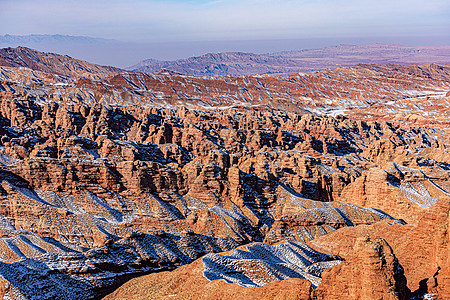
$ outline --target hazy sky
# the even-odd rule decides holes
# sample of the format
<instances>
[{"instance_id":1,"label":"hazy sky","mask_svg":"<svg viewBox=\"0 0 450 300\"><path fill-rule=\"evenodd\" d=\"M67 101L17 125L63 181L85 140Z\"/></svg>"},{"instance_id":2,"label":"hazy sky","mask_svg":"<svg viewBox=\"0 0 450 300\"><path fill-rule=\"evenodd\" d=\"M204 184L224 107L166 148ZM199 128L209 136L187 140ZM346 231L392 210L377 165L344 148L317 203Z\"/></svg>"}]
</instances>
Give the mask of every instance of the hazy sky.
<instances>
[{"instance_id":1,"label":"hazy sky","mask_svg":"<svg viewBox=\"0 0 450 300\"><path fill-rule=\"evenodd\" d=\"M450 28L450 0L340 0L196 0L57 0L0 0L0 34L28 35L33 33L40 34L53 34L80 35L109 38L127 41L146 42L199 41L218 40L281 39L345 37L410 36L449 36Z\"/></svg>"},{"instance_id":2,"label":"hazy sky","mask_svg":"<svg viewBox=\"0 0 450 300\"><path fill-rule=\"evenodd\" d=\"M0 47L26 46L42 51L65 54L92 62L123 67L132 65L143 59L171 60L201 55L210 52L238 51L260 53L317 48L333 45L346 44L388 43L416 45L450 45L450 0L298 0L143 0L0 0L0 35L56 34L74 36L84 36L113 39L121 42L107 42L85 43L76 38L58 40L0 43Z\"/></svg>"}]
</instances>

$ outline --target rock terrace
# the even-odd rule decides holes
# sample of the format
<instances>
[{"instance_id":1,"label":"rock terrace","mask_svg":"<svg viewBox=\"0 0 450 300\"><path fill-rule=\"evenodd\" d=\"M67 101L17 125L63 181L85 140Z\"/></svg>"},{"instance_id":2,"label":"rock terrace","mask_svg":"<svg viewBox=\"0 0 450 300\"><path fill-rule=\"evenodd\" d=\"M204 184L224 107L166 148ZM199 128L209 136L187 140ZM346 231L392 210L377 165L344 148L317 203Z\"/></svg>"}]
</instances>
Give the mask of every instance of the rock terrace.
<instances>
[{"instance_id":1,"label":"rock terrace","mask_svg":"<svg viewBox=\"0 0 450 300\"><path fill-rule=\"evenodd\" d=\"M273 298L277 289L286 285L277 297L287 297L293 290L302 299L330 299L345 294L351 299L369 296L363 293L373 290L373 295L404 299L433 293L444 299L448 292L448 258L441 255L448 243L448 211L445 207L450 191L447 105L450 73L445 66L360 65L307 75L297 74L286 78L265 76L235 77L195 77L164 71L152 74L127 72L21 48L2 50L9 59L0 61L0 164L0 255L1 294L5 297L35 299L89 299L104 296L132 277L148 273L152 274L134 279L107 297L133 297L127 287L174 281L177 275L182 281L141 297L162 297L179 293L179 288L195 277L202 286L195 285L179 297L195 298L199 295L232 297L234 285L247 297ZM421 256L430 267L415 271L414 259ZM271 253L268 260L260 253ZM59 66L69 66L65 72Z\"/></svg>"}]
</instances>

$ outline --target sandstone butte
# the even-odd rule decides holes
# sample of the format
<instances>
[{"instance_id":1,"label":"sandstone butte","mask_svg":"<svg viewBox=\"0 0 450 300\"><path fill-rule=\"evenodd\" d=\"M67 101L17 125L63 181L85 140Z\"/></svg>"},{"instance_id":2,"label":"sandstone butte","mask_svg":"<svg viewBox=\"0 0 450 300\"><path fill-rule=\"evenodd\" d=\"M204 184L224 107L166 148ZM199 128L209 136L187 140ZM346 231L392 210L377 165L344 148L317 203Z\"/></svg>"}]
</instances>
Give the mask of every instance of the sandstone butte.
<instances>
[{"instance_id":1,"label":"sandstone butte","mask_svg":"<svg viewBox=\"0 0 450 300\"><path fill-rule=\"evenodd\" d=\"M418 65L385 65L361 64L353 67L280 77L261 75L238 77L225 76L199 77L163 70L148 74L95 65L67 57L20 48L0 50L0 294L5 299L197 299L449 299L449 143L449 67L434 64Z\"/></svg>"}]
</instances>

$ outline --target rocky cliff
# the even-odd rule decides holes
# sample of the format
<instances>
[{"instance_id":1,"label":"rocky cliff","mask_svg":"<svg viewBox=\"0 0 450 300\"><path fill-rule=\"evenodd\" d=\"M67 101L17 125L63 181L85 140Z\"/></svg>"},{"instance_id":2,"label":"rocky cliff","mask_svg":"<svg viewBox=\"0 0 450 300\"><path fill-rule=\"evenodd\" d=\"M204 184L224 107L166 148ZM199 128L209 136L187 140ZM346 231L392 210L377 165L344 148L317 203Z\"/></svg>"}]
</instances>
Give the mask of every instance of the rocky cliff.
<instances>
[{"instance_id":1,"label":"rocky cliff","mask_svg":"<svg viewBox=\"0 0 450 300\"><path fill-rule=\"evenodd\" d=\"M302 297L321 298L338 297L339 291L354 298L366 296L366 290L374 289L376 297L425 296L422 280L430 277L427 290L446 296L446 259L437 249L446 249L448 220L445 210L438 212L450 194L447 126L445 122L446 110L439 107L448 101L448 68L441 66L360 65L353 68L319 72L313 75L294 75L286 78L262 76L242 77L195 77L164 71L154 74L119 72L83 63L81 70L70 67L79 63L69 58L68 69L76 73L61 73L51 55L36 54L45 68L30 62L25 68L12 65L0 68L0 264L4 297L23 297L31 299L92 299L107 294L130 278L149 273L177 270L165 274L161 282L171 282L174 290L191 283L190 273L202 284L184 294L194 298L200 293L213 297L237 295L233 287L240 282L242 294L266 297L289 297L293 289ZM433 109L415 112L431 116L419 126L408 119L386 115L378 120L374 112L393 108L409 111L416 105L404 106L408 103L435 103ZM391 235L422 227L431 228L421 233L426 244L420 246L411 238L407 248ZM415 258L431 256L433 263L415 273ZM172 287L155 292L151 297L161 297L173 292ZM381 230L382 234L359 240L369 230ZM221 256L212 253L228 251L249 243L253 244ZM339 286L324 290L335 277L339 277ZM187 280L174 283L176 274ZM261 252L278 257L275 262ZM157 280L149 275L151 285ZM405 251L410 246L418 251Z\"/></svg>"}]
</instances>

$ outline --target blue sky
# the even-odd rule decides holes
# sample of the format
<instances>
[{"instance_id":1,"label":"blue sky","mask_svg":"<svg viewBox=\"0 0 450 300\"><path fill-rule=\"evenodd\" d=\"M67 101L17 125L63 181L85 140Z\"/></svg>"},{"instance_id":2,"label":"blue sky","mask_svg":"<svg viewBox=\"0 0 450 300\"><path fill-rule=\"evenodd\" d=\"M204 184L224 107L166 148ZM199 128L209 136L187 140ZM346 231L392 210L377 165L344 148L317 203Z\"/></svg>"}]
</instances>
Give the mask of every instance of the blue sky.
<instances>
[{"instance_id":1,"label":"blue sky","mask_svg":"<svg viewBox=\"0 0 450 300\"><path fill-rule=\"evenodd\" d=\"M449 36L450 28L450 1L446 0L345 0L341 1L323 0L190 0L186 1L174 0L54 0L0 0L0 34L9 34L24 35L35 33L40 34L58 34L91 36L138 42L210 41L221 40L301 39L307 38L401 36Z\"/></svg>"}]
</instances>

